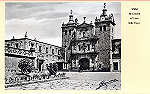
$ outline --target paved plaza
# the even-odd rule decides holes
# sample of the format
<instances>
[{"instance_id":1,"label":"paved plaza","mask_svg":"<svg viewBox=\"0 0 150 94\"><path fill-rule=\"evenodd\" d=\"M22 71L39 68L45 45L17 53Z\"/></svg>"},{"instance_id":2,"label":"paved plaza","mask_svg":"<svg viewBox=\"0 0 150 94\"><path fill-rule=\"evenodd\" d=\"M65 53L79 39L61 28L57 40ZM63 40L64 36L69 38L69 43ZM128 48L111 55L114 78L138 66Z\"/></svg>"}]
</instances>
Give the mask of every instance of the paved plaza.
<instances>
[{"instance_id":1,"label":"paved plaza","mask_svg":"<svg viewBox=\"0 0 150 94\"><path fill-rule=\"evenodd\" d=\"M66 72L66 76L70 78L68 79L55 80L41 83L37 83L25 85L13 87L11 87L5 88L11 90L15 89L30 90L38 90L45 89L43 90L47 89L50 90L48 89L61 90L119 90L121 87L121 73L117 72L93 72L95 73L91 72Z\"/></svg>"}]
</instances>

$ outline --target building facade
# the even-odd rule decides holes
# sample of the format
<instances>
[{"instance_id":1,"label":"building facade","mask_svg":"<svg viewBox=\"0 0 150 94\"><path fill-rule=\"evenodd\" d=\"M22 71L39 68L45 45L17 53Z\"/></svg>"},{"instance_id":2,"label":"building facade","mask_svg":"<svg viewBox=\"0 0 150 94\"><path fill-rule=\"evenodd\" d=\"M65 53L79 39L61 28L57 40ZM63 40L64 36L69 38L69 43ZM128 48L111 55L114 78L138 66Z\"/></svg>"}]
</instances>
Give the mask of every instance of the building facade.
<instances>
[{"instance_id":1,"label":"building facade","mask_svg":"<svg viewBox=\"0 0 150 94\"><path fill-rule=\"evenodd\" d=\"M112 42L112 47L111 60L111 71L118 72L118 71L121 72L121 39L113 39Z\"/></svg>"},{"instance_id":2,"label":"building facade","mask_svg":"<svg viewBox=\"0 0 150 94\"><path fill-rule=\"evenodd\" d=\"M72 70L78 70L97 71L111 71L111 67L112 58L111 60L112 46L112 41L114 38L114 26L116 25L114 19L113 14L108 15L107 12L106 6L104 3L104 9L102 10L102 14L100 14L98 18L97 16L94 23L92 23L92 20L90 23L86 23L85 16L82 24L78 23L78 18L74 19L73 16L72 9L69 16L69 20L68 23L65 24L64 22L62 25L62 48L64 49L63 53L65 58L64 59L66 63L66 68Z\"/></svg>"},{"instance_id":3,"label":"building facade","mask_svg":"<svg viewBox=\"0 0 150 94\"><path fill-rule=\"evenodd\" d=\"M21 59L26 58L27 58L33 61L34 62L33 65L35 70L39 72L44 71L47 69L46 66L46 64L55 63L61 64L60 62L64 61L63 60L61 53L61 47L60 47L53 45L38 41L36 39L34 40L28 38L26 33L24 38L16 39L13 36L13 39L9 40L5 40L5 65L6 70L9 70L6 72L13 70L17 72L18 72L18 63ZM60 68L58 69L64 69L62 68L64 67Z\"/></svg>"}]
</instances>

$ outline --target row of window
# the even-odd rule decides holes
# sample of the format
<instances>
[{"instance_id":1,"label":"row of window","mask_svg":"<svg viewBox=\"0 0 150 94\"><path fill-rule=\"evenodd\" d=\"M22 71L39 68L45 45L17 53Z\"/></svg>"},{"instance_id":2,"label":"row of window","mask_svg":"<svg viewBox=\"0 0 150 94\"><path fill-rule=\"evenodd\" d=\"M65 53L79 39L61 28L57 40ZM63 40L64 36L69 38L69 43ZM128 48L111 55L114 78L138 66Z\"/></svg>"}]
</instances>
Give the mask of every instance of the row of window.
<instances>
[{"instance_id":1,"label":"row of window","mask_svg":"<svg viewBox=\"0 0 150 94\"><path fill-rule=\"evenodd\" d=\"M17 42L14 42L6 43L7 48L8 47L13 46L15 48L19 48L23 47L23 42L21 41ZM34 42L33 44L30 40L29 42L29 46L33 47L34 46Z\"/></svg>"},{"instance_id":2,"label":"row of window","mask_svg":"<svg viewBox=\"0 0 150 94\"><path fill-rule=\"evenodd\" d=\"M71 35L72 30L69 30L69 35ZM65 35L67 35L67 30L65 30Z\"/></svg>"},{"instance_id":3,"label":"row of window","mask_svg":"<svg viewBox=\"0 0 150 94\"><path fill-rule=\"evenodd\" d=\"M100 26L100 31L106 31L106 26L104 25L105 26Z\"/></svg>"},{"instance_id":4,"label":"row of window","mask_svg":"<svg viewBox=\"0 0 150 94\"><path fill-rule=\"evenodd\" d=\"M105 26L100 26L100 31L106 31L106 26L104 25ZM71 35L72 30L69 30L69 35ZM65 33L66 36L67 34L67 30L66 29L64 33ZM85 36L85 32L83 32L83 38Z\"/></svg>"},{"instance_id":5,"label":"row of window","mask_svg":"<svg viewBox=\"0 0 150 94\"><path fill-rule=\"evenodd\" d=\"M15 48L19 48L19 43L13 43L9 44L9 43L5 45L8 47L12 46L12 44L14 44L13 47Z\"/></svg>"},{"instance_id":6,"label":"row of window","mask_svg":"<svg viewBox=\"0 0 150 94\"><path fill-rule=\"evenodd\" d=\"M55 55L49 56L51 55L46 55L46 57L52 60L59 60L63 58L59 56L53 56Z\"/></svg>"},{"instance_id":7,"label":"row of window","mask_svg":"<svg viewBox=\"0 0 150 94\"><path fill-rule=\"evenodd\" d=\"M57 51L57 47L54 51L54 49L51 50L53 55L54 53L55 55L55 50L57 54L58 53L59 56L60 54L60 50ZM15 48L19 48L19 43L13 43ZM39 47L38 51L41 52L42 52L42 46L39 46ZM12 46L8 43L8 44L5 45L8 47ZM48 53L48 47L46 47L46 53ZM31 43L32 47L34 46L32 45ZM12 43L11 42L11 44L12 44Z\"/></svg>"},{"instance_id":8,"label":"row of window","mask_svg":"<svg viewBox=\"0 0 150 94\"><path fill-rule=\"evenodd\" d=\"M83 48L84 51L86 48L89 52L91 48L90 49L90 44L86 44L86 46L84 42L82 47L82 45L78 45L78 48L80 52ZM95 49L95 45L93 43L92 45L92 49ZM76 46L74 46L74 50L76 50Z\"/></svg>"},{"instance_id":9,"label":"row of window","mask_svg":"<svg viewBox=\"0 0 150 94\"><path fill-rule=\"evenodd\" d=\"M84 32L80 32L80 34L79 32L80 36L85 37L86 37L86 33ZM82 34L83 35L81 35L81 34Z\"/></svg>"},{"instance_id":10,"label":"row of window","mask_svg":"<svg viewBox=\"0 0 150 94\"><path fill-rule=\"evenodd\" d=\"M58 54L59 56L60 54L60 50L57 51L57 49L53 50L55 49L51 49L52 54L55 54L55 50ZM39 46L39 52L42 52L42 46ZM48 53L48 47L46 47L46 53Z\"/></svg>"}]
</instances>

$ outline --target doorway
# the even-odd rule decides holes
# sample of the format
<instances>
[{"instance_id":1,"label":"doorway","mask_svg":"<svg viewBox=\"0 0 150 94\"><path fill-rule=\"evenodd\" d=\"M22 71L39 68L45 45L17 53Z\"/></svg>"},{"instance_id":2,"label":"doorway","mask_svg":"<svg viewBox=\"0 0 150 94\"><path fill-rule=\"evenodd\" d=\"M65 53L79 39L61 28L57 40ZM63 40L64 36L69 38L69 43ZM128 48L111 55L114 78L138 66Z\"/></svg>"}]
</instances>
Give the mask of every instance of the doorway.
<instances>
[{"instance_id":1,"label":"doorway","mask_svg":"<svg viewBox=\"0 0 150 94\"><path fill-rule=\"evenodd\" d=\"M87 70L88 69L89 71L90 67L90 63L89 59L85 58L83 58L79 60L80 70Z\"/></svg>"},{"instance_id":2,"label":"doorway","mask_svg":"<svg viewBox=\"0 0 150 94\"><path fill-rule=\"evenodd\" d=\"M113 64L114 70L118 70L118 62L113 62Z\"/></svg>"},{"instance_id":3,"label":"doorway","mask_svg":"<svg viewBox=\"0 0 150 94\"><path fill-rule=\"evenodd\" d=\"M39 71L42 71L42 65L44 62L44 60L38 60L38 67Z\"/></svg>"}]
</instances>

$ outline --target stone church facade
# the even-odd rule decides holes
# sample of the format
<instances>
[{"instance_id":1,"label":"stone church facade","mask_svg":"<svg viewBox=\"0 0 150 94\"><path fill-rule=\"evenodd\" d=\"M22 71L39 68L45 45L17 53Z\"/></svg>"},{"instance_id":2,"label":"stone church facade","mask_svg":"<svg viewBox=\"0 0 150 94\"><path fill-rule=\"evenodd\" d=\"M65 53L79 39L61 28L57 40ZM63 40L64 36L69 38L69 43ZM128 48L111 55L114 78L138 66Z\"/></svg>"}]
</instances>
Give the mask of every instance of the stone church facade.
<instances>
[{"instance_id":1,"label":"stone church facade","mask_svg":"<svg viewBox=\"0 0 150 94\"><path fill-rule=\"evenodd\" d=\"M84 21L82 23L78 23L78 18L74 19L74 16L72 10L69 16L69 20L67 23L63 23L61 29L62 27L62 47L60 47L39 41L35 39L34 40L29 38L28 39L27 32L24 37L25 38L15 39L14 37L10 40L5 40L5 65L6 72L13 71L13 70L18 71L17 62L23 58L27 58L31 59L34 63L33 65L35 69L39 72L46 70L46 64L55 63L59 64L58 65L59 70L64 70L77 71L81 70L86 71L119 71L121 70L121 46L114 46L116 50L113 50L112 41L121 43L121 40L116 40L112 37L114 37L114 28L116 24L115 23L114 19L113 14L108 15L107 10L104 3L104 9L102 10L102 14L95 18L95 21L88 23L86 21L86 17L83 17ZM114 53L116 53L117 49L120 49L119 51L119 55Z\"/></svg>"},{"instance_id":2,"label":"stone church facade","mask_svg":"<svg viewBox=\"0 0 150 94\"><path fill-rule=\"evenodd\" d=\"M102 14L95 18L95 19L94 23L87 23L85 19L87 18L85 17L83 17L84 19L83 23L78 23L78 18L74 19L73 16L72 9L69 17L69 22L65 24L64 22L62 25L62 47L64 50L64 59L66 63L66 68L71 70L98 71L112 71L111 68L114 65L111 65L112 59L112 42L114 35L114 33L113 35L115 24L116 26L114 19L113 14L108 15L107 12L106 6L104 3L104 9L102 10Z\"/></svg>"}]
</instances>

